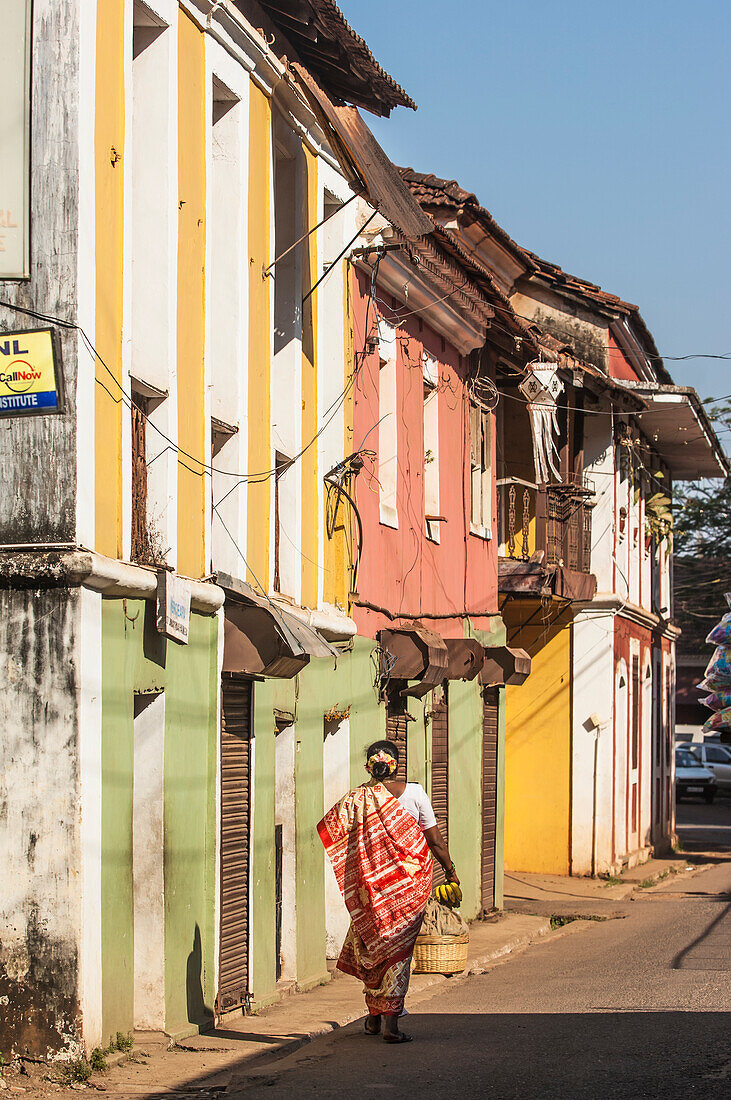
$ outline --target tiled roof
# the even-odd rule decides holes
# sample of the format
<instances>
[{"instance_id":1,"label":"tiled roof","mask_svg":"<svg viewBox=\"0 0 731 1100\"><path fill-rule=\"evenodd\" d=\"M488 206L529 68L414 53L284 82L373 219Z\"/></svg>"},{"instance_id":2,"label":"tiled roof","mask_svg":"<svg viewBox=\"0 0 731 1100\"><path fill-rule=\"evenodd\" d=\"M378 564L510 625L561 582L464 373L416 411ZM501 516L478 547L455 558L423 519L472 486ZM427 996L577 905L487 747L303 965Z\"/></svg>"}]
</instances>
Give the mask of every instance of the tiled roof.
<instances>
[{"instance_id":1,"label":"tiled roof","mask_svg":"<svg viewBox=\"0 0 731 1100\"><path fill-rule=\"evenodd\" d=\"M456 180L446 180L432 174L418 173L413 168L407 167L398 169L403 179L419 202L426 208L449 209L474 221L478 221L488 228L494 237L519 259L529 270L533 270L534 264L530 253L517 244L496 221L487 209L481 206L476 196L462 188Z\"/></svg>"},{"instance_id":2,"label":"tiled roof","mask_svg":"<svg viewBox=\"0 0 731 1100\"><path fill-rule=\"evenodd\" d=\"M415 103L377 61L363 38L352 29L334 0L258 0L259 7L265 11L274 25L280 28L299 56L290 60L301 60L336 102L357 105L379 115L388 115L394 107L401 105L416 109Z\"/></svg>"},{"instance_id":3,"label":"tiled roof","mask_svg":"<svg viewBox=\"0 0 731 1100\"><path fill-rule=\"evenodd\" d=\"M482 224L488 232L526 266L528 278L539 278L553 283L557 290L579 297L590 304L605 311L630 318L637 334L660 379L666 381L670 380L652 336L639 311L639 307L603 290L597 285L569 274L557 265L549 262L519 245L508 235L485 208L480 205L475 195L462 188L456 180L446 180L431 174L420 173L411 168L400 168L402 177L422 206L439 216L439 210L450 210L456 215Z\"/></svg>"}]
</instances>

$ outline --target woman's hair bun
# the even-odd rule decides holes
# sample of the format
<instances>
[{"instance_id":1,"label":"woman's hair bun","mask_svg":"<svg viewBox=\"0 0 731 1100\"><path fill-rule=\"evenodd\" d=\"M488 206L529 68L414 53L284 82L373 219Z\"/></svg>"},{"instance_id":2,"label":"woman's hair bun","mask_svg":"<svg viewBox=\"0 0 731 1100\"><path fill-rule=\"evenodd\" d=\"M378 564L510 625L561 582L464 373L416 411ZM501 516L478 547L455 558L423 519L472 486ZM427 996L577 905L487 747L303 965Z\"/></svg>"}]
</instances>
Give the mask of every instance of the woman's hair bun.
<instances>
[{"instance_id":1,"label":"woman's hair bun","mask_svg":"<svg viewBox=\"0 0 731 1100\"><path fill-rule=\"evenodd\" d=\"M366 751L366 761L380 752L383 752L392 757L398 765L399 755L398 747L392 741L386 740L381 740L372 744ZM375 762L367 768L374 779L381 780L386 779L393 774L391 767L384 761L373 761Z\"/></svg>"}]
</instances>

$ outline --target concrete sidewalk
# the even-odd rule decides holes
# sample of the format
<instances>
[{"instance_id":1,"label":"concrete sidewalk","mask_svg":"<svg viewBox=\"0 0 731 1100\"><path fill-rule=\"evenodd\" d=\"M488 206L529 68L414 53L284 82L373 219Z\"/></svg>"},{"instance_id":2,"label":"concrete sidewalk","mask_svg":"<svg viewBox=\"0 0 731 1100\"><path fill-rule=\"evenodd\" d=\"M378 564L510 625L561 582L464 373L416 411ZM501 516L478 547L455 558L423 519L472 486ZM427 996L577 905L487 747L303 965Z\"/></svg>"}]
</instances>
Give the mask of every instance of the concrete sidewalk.
<instances>
[{"instance_id":1,"label":"concrete sidewalk","mask_svg":"<svg viewBox=\"0 0 731 1100\"><path fill-rule=\"evenodd\" d=\"M688 874L698 870L686 857L652 859L625 871L620 877L606 878L574 877L505 871L505 908L507 912L553 916L578 917L597 916L608 917L625 915L626 908L622 903L631 901L638 891L654 886L671 875Z\"/></svg>"},{"instance_id":2,"label":"concrete sidewalk","mask_svg":"<svg viewBox=\"0 0 731 1100\"><path fill-rule=\"evenodd\" d=\"M225 1090L237 1071L250 1071L260 1061L292 1052L313 1038L348 1024L365 1015L362 984L355 979L338 973L334 979L307 993L291 995L255 1016L228 1017L216 1030L190 1038L170 1048L168 1038L160 1033L135 1033L135 1043L129 1059L111 1067L107 1074L94 1074L89 1084L116 1095L155 1096L174 1090L213 1092ZM473 923L470 928L470 945L467 968L463 975L450 978L440 975L413 975L406 1006L416 1003L424 992L444 983L453 983L468 975L482 973L497 961L526 947L550 932L550 919L537 915L503 914L494 921Z\"/></svg>"}]
</instances>

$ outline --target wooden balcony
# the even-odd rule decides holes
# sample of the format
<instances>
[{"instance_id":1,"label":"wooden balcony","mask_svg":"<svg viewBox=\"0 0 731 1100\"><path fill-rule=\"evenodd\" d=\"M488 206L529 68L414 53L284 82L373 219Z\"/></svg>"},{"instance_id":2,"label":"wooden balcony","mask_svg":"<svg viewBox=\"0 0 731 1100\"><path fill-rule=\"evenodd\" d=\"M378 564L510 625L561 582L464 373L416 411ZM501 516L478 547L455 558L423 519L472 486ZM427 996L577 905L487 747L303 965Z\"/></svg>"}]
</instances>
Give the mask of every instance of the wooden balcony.
<instances>
[{"instance_id":1,"label":"wooden balcony","mask_svg":"<svg viewBox=\"0 0 731 1100\"><path fill-rule=\"evenodd\" d=\"M504 591L534 593L566 595L570 598L590 598L595 589L595 580L591 573L592 512L594 504L594 488L586 478L578 477L569 482L540 486L522 479L510 477L498 480L498 533L500 568L500 589Z\"/></svg>"}]
</instances>

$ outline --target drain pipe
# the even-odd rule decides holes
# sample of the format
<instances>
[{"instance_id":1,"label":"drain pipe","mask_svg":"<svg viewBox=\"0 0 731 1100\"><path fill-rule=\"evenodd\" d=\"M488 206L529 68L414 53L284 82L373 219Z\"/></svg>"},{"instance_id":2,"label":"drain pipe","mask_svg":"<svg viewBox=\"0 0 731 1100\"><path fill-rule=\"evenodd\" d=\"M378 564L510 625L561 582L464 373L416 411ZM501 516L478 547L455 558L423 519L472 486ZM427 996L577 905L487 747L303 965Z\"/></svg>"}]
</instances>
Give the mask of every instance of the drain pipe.
<instances>
[{"instance_id":1,"label":"drain pipe","mask_svg":"<svg viewBox=\"0 0 731 1100\"><path fill-rule=\"evenodd\" d=\"M594 713L587 719L594 731L593 776L593 797L592 830L591 876L596 878L597 870L597 837L598 815L598 753L599 737L601 730L607 723Z\"/></svg>"}]
</instances>

